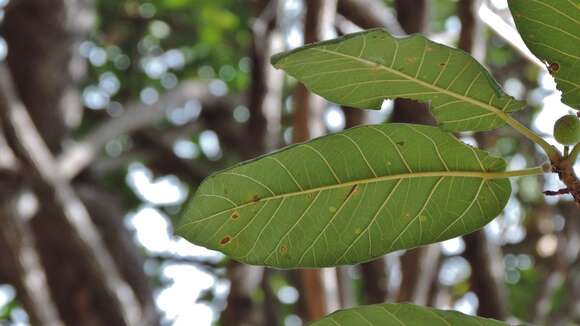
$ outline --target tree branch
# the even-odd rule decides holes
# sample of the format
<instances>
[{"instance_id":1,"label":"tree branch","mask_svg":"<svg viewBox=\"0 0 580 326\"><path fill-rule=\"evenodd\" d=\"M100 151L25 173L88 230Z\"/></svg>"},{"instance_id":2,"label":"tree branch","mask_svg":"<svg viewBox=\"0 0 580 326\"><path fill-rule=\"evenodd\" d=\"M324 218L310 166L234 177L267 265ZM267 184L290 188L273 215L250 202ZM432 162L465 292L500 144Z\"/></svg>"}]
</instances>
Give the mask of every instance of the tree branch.
<instances>
[{"instance_id":1,"label":"tree branch","mask_svg":"<svg viewBox=\"0 0 580 326\"><path fill-rule=\"evenodd\" d=\"M514 27L506 22L503 18L494 12L484 3L482 3L478 11L479 19L491 29L495 33L510 45L515 50L532 63L541 69L547 72L547 69L544 63L542 62L528 49L520 35Z\"/></svg>"},{"instance_id":2,"label":"tree branch","mask_svg":"<svg viewBox=\"0 0 580 326\"><path fill-rule=\"evenodd\" d=\"M8 251L3 253L3 262L10 266L10 278L13 279L24 306L30 317L32 323L36 325L52 325L59 326L64 325L59 316L57 308L52 301L50 287L48 286L46 274L36 247L34 236L27 223L21 219L15 211L14 203L10 201L6 202L0 202L0 241L2 248L6 248ZM8 198L0 198L1 201Z\"/></svg>"},{"instance_id":3,"label":"tree branch","mask_svg":"<svg viewBox=\"0 0 580 326\"><path fill-rule=\"evenodd\" d=\"M133 291L121 277L113 259L103 244L102 240L85 207L70 185L62 178L57 164L34 124L22 102L16 97L10 73L2 63L0 67L0 115L3 119L5 129L15 144L15 151L28 165L32 170L32 176L40 187L49 190L57 207L61 210L63 217L75 232L75 236L78 244L83 250L86 256L90 258L95 275L102 280L113 299L118 301L117 306L127 325L138 325L141 317L141 312Z\"/></svg>"},{"instance_id":4,"label":"tree branch","mask_svg":"<svg viewBox=\"0 0 580 326\"><path fill-rule=\"evenodd\" d=\"M347 18L355 24L365 29L377 27L385 27L391 34L399 36L407 35L399 23L392 10L385 5L383 1L375 0L340 0L338 3L338 12L343 16Z\"/></svg>"},{"instance_id":5,"label":"tree branch","mask_svg":"<svg viewBox=\"0 0 580 326\"><path fill-rule=\"evenodd\" d=\"M110 141L120 136L151 125L156 122L162 120L168 110L175 108L185 103L190 100L198 100L202 106L207 106L211 103L222 102L222 98L212 95L205 83L195 82L184 82L179 86L163 95L157 103L147 106L138 101L127 104L127 109L124 114L117 118L111 118L96 128L83 139L66 149L58 158L58 171L65 179L72 179L80 172L86 168L95 158L103 147Z\"/></svg>"}]
</instances>

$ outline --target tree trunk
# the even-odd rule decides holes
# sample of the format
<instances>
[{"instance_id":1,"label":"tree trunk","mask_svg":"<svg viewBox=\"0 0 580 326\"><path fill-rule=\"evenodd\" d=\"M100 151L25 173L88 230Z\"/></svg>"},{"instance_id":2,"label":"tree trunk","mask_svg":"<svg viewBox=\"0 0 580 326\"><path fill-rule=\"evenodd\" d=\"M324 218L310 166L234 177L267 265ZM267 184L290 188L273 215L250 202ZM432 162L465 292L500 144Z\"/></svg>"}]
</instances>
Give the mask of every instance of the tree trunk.
<instances>
[{"instance_id":1,"label":"tree trunk","mask_svg":"<svg viewBox=\"0 0 580 326\"><path fill-rule=\"evenodd\" d=\"M6 61L9 71L2 71L3 87L2 116L15 119L3 119L10 146L23 147L23 140L34 142L42 150L42 154L29 152L33 148L19 148L19 155L23 163L21 173L28 189L34 190L40 204L39 212L30 222L30 229L34 237L54 302L64 323L68 325L125 325L129 324L154 325L160 322L153 304L152 291L142 269L142 262L131 239L122 222L123 212L113 210L110 201L104 201L92 191L99 187L94 182L82 186L90 190L83 199L65 179L48 171L58 174L53 154L59 152L71 126L78 122L82 110L75 84L84 73L83 64L78 57L76 49L94 21L92 0L49 0L44 1L17 1L10 7L0 28L10 50ZM34 122L31 128L24 130L14 120ZM14 81L14 94L8 94L8 85ZM6 189L0 184L0 193L12 193L12 189ZM39 157L48 157L48 162L36 162Z\"/></svg>"}]
</instances>

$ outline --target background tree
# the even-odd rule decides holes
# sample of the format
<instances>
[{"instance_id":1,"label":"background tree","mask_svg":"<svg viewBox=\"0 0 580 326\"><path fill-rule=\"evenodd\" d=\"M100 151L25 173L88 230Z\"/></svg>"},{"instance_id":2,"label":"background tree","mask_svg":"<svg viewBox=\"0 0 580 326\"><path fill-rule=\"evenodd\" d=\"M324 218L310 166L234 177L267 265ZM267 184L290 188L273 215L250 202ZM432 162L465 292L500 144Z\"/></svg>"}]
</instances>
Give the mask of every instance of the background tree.
<instances>
[{"instance_id":1,"label":"background tree","mask_svg":"<svg viewBox=\"0 0 580 326\"><path fill-rule=\"evenodd\" d=\"M558 325L579 321L578 209L567 196L545 198L541 191L557 189L556 179L529 177L517 179L507 211L482 231L441 244L391 255L360 266L293 272L245 266L186 243L174 236L169 224L178 216L183 202L210 173L291 143L361 124L394 121L432 122L430 113L401 109L418 103L387 100L380 111L366 113L348 108L339 108L319 99L269 65L271 55L303 44L373 27L384 27L397 36L421 31L438 41L471 52L503 85L508 93L535 106L515 115L546 134L555 120L566 112L544 67L515 36L505 1L391 1L367 0L309 1L160 0L142 1L85 0L11 0L2 9L0 53L5 52L0 68L0 284L0 321L29 322L36 325L145 325L206 323L214 322L226 325L295 325L342 307L384 301L413 301L440 308L453 308L498 319ZM507 128L491 132L459 135L508 159L510 167L526 166L525 162L542 163L538 149Z\"/></svg>"}]
</instances>

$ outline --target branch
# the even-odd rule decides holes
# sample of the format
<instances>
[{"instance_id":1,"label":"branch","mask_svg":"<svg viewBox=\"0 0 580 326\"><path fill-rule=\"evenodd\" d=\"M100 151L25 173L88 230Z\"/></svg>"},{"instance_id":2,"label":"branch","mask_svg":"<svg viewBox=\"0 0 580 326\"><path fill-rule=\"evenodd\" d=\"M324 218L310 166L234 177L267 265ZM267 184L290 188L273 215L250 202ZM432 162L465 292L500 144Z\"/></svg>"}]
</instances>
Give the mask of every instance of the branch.
<instances>
[{"instance_id":1,"label":"branch","mask_svg":"<svg viewBox=\"0 0 580 326\"><path fill-rule=\"evenodd\" d=\"M342 0L338 2L338 12L352 22L357 25L365 29L377 27L385 27L392 35L402 36L406 34L394 15L392 10L385 5L383 1L375 0Z\"/></svg>"},{"instance_id":2,"label":"branch","mask_svg":"<svg viewBox=\"0 0 580 326\"><path fill-rule=\"evenodd\" d=\"M15 149L24 162L32 169L31 175L43 188L48 189L66 222L70 225L75 232L77 242L91 262L94 273L105 285L112 298L117 301L117 305L127 325L138 325L141 312L133 291L121 277L112 257L103 244L101 237L82 202L72 188L61 175L57 164L31 119L26 108L16 96L11 76L6 66L2 64L0 68L0 114L3 118L6 130L15 144Z\"/></svg>"},{"instance_id":3,"label":"branch","mask_svg":"<svg viewBox=\"0 0 580 326\"><path fill-rule=\"evenodd\" d=\"M0 203L0 239L1 247L7 249L7 252L3 252L3 264L10 265L11 274L10 277L15 279L14 281L23 302L24 307L28 313L33 324L40 325L52 325L59 326L64 325L59 316L57 308L52 301L50 288L48 284L45 271L35 244L34 234L30 229L27 223L21 219L15 211L16 208L13 202L7 202L5 203Z\"/></svg>"},{"instance_id":4,"label":"branch","mask_svg":"<svg viewBox=\"0 0 580 326\"><path fill-rule=\"evenodd\" d=\"M1 152L0 159L0 171L5 170L9 172L15 172L19 170L20 164L17 158L12 150L9 145L4 135L2 128L2 124L0 122L0 154Z\"/></svg>"},{"instance_id":5,"label":"branch","mask_svg":"<svg viewBox=\"0 0 580 326\"><path fill-rule=\"evenodd\" d=\"M478 15L482 22L488 26L488 27L505 41L513 48L524 57L542 70L547 72L547 69L544 63L542 62L528 49L520 35L514 27L506 22L503 18L494 12L484 3L482 3L478 11Z\"/></svg>"},{"instance_id":6,"label":"branch","mask_svg":"<svg viewBox=\"0 0 580 326\"><path fill-rule=\"evenodd\" d=\"M205 83L193 82L184 82L179 86L163 95L158 102L152 105L146 106L137 101L129 104L124 114L117 118L112 118L99 126L83 139L65 150L57 159L58 171L65 179L72 179L92 162L104 146L110 141L120 136L149 126L163 119L167 111L182 105L188 101L194 99L199 101L202 106L222 100L219 97L212 95Z\"/></svg>"}]
</instances>

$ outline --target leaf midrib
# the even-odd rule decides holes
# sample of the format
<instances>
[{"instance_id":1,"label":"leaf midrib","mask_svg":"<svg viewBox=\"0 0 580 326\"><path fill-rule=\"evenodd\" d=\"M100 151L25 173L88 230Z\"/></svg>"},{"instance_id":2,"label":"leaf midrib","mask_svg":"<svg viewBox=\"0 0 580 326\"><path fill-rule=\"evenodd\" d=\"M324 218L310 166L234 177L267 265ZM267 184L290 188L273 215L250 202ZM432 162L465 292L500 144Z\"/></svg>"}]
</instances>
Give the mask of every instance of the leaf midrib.
<instances>
[{"instance_id":1,"label":"leaf midrib","mask_svg":"<svg viewBox=\"0 0 580 326\"><path fill-rule=\"evenodd\" d=\"M484 102L459 94L429 83L409 75L403 73L397 70L378 63L360 58L335 51L317 48L312 48L310 49L340 56L360 62L364 64L377 67L381 69L422 85L433 90L443 93L451 97L456 98L483 108L488 111L492 112L499 116L503 120L507 122L507 114L501 110Z\"/></svg>"},{"instance_id":2,"label":"leaf midrib","mask_svg":"<svg viewBox=\"0 0 580 326\"><path fill-rule=\"evenodd\" d=\"M221 214L272 200L296 196L305 195L310 193L360 185L394 180L433 177L454 177L477 178L487 180L505 178L511 175L510 172L492 172L470 171L430 171L428 172L420 172L391 175L361 179L330 185L320 186L305 190L286 193L261 198L256 201L253 201L220 211L201 219L184 224L179 227L178 231L182 230L186 227L206 221Z\"/></svg>"}]
</instances>

